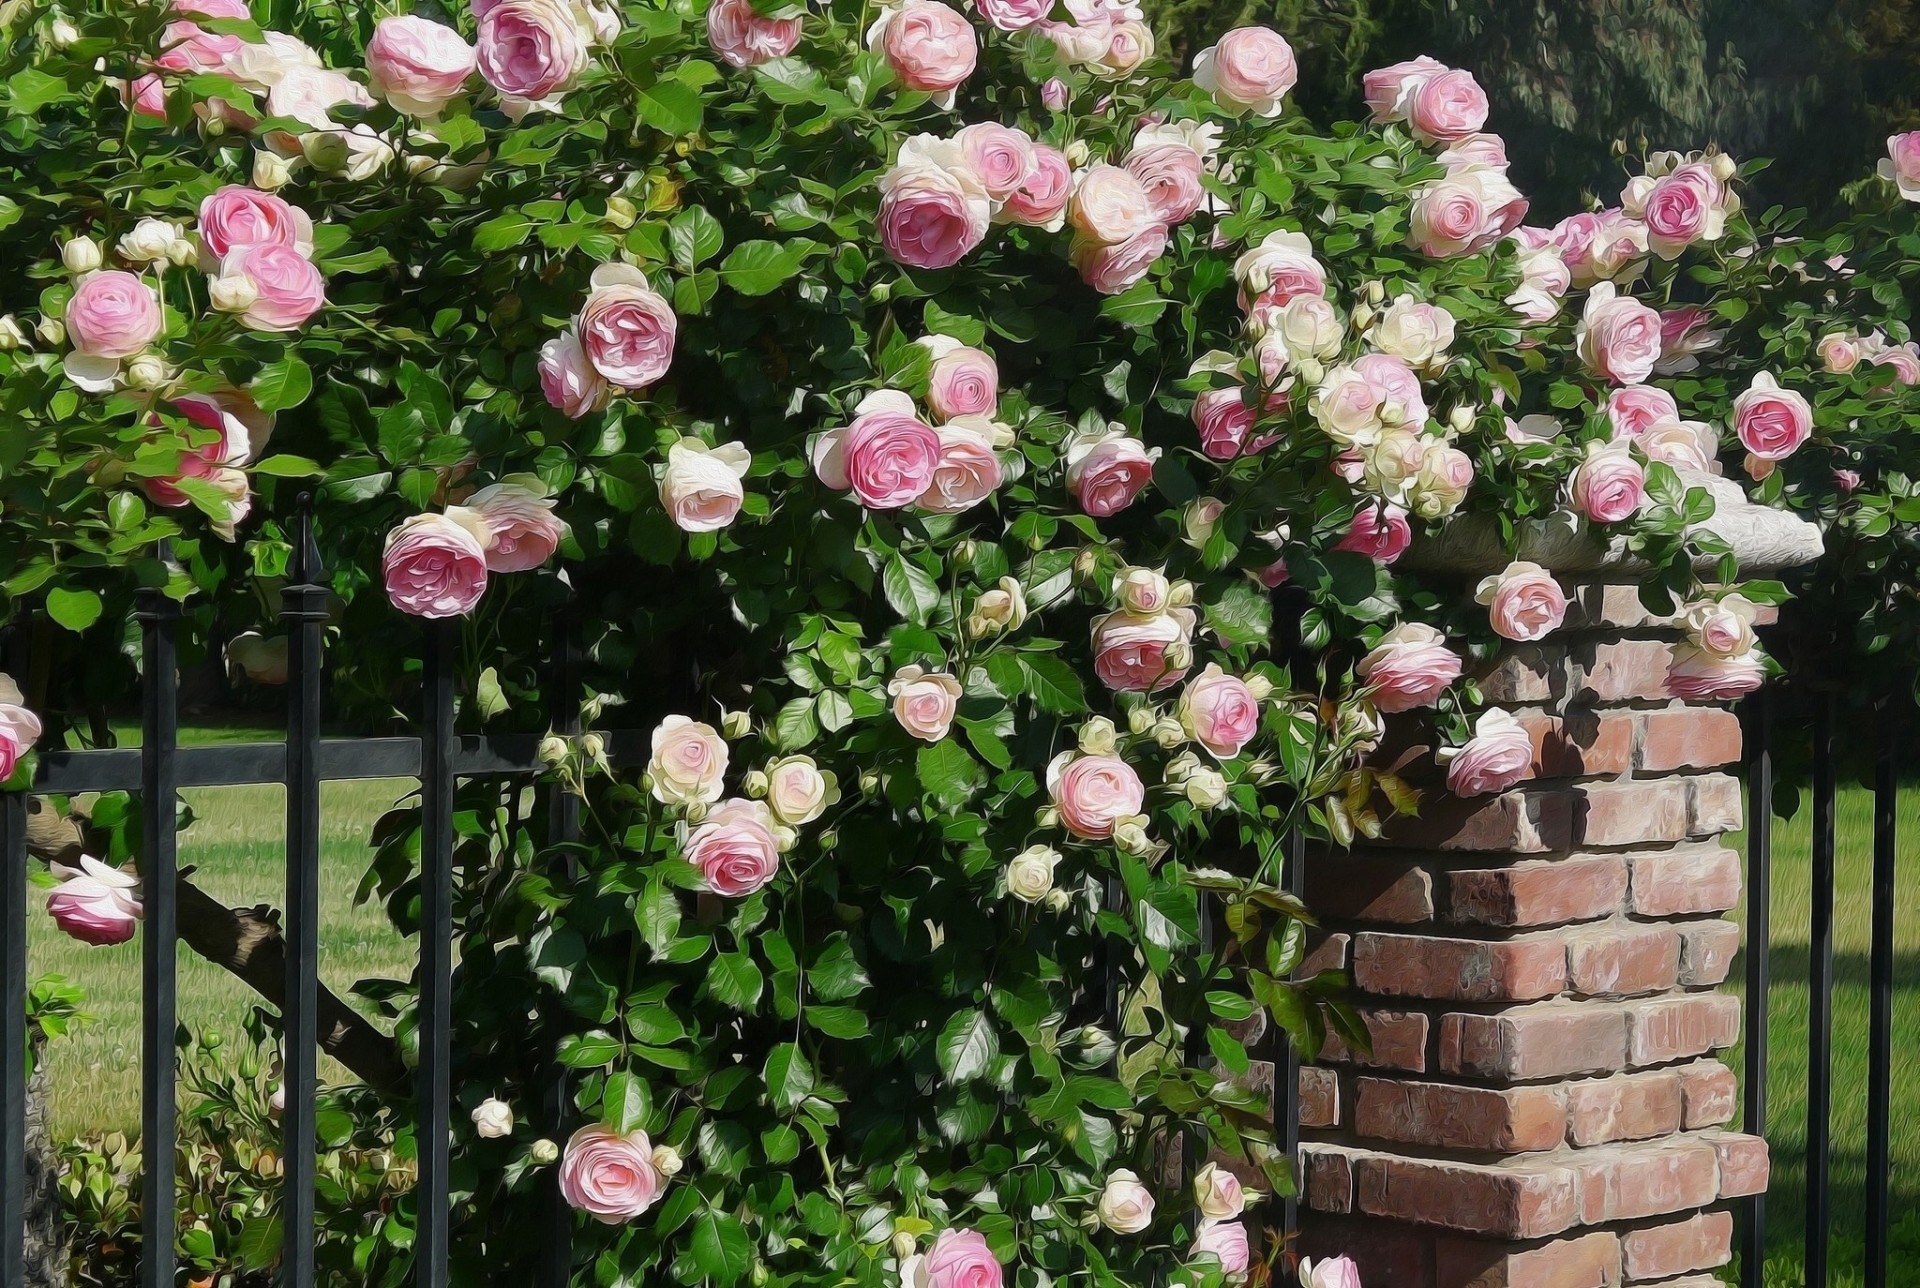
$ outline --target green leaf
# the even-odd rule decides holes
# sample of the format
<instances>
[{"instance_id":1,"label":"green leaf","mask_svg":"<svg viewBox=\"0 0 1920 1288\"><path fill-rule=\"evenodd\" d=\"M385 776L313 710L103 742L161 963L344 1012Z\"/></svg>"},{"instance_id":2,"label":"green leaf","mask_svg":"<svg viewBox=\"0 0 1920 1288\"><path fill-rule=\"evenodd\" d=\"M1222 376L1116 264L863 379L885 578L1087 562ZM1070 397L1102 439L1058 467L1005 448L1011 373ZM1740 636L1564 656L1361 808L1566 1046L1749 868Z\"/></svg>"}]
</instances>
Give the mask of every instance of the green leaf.
<instances>
[{"instance_id":1,"label":"green leaf","mask_svg":"<svg viewBox=\"0 0 1920 1288\"><path fill-rule=\"evenodd\" d=\"M273 477L311 477L325 474L325 468L305 457L287 454L276 454L253 464L250 468L253 473Z\"/></svg>"},{"instance_id":2,"label":"green leaf","mask_svg":"<svg viewBox=\"0 0 1920 1288\"><path fill-rule=\"evenodd\" d=\"M518 210L505 212L481 224L474 232L473 246L476 251L489 252L511 249L525 242L536 226L535 220Z\"/></svg>"},{"instance_id":3,"label":"green leaf","mask_svg":"<svg viewBox=\"0 0 1920 1288\"><path fill-rule=\"evenodd\" d=\"M83 632L98 620L104 610L98 593L90 590L58 587L48 592L46 604L49 615L55 622L70 631L77 633Z\"/></svg>"},{"instance_id":4,"label":"green leaf","mask_svg":"<svg viewBox=\"0 0 1920 1288\"><path fill-rule=\"evenodd\" d=\"M34 115L51 103L78 96L69 88L64 80L33 68L26 68L14 74L8 81L8 110L10 114L20 116Z\"/></svg>"},{"instance_id":5,"label":"green leaf","mask_svg":"<svg viewBox=\"0 0 1920 1288\"><path fill-rule=\"evenodd\" d=\"M497 668L489 666L482 671L476 683L476 700L483 719L503 713L509 709L509 704L501 689Z\"/></svg>"},{"instance_id":6,"label":"green leaf","mask_svg":"<svg viewBox=\"0 0 1920 1288\"><path fill-rule=\"evenodd\" d=\"M762 240L744 242L734 248L722 263L719 271L722 281L738 293L749 296L767 295L796 274L817 243L803 238L783 244Z\"/></svg>"},{"instance_id":7,"label":"green leaf","mask_svg":"<svg viewBox=\"0 0 1920 1288\"><path fill-rule=\"evenodd\" d=\"M702 207L693 206L679 212L668 225L667 238L675 265L689 273L719 252L725 241L719 222Z\"/></svg>"},{"instance_id":8,"label":"green leaf","mask_svg":"<svg viewBox=\"0 0 1920 1288\"><path fill-rule=\"evenodd\" d=\"M275 412L300 405L311 393L313 386L312 372L306 363L296 356L290 355L263 368L249 385L249 391L261 411Z\"/></svg>"},{"instance_id":9,"label":"green leaf","mask_svg":"<svg viewBox=\"0 0 1920 1288\"><path fill-rule=\"evenodd\" d=\"M656 958L666 955L679 936L681 917L678 895L657 871L650 879L635 908L635 917L643 939Z\"/></svg>"},{"instance_id":10,"label":"green leaf","mask_svg":"<svg viewBox=\"0 0 1920 1288\"><path fill-rule=\"evenodd\" d=\"M731 1214L708 1208L696 1216L689 1248L690 1256L699 1274L714 1285L734 1285L746 1282L752 1265L752 1243L744 1225Z\"/></svg>"},{"instance_id":11,"label":"green leaf","mask_svg":"<svg viewBox=\"0 0 1920 1288\"><path fill-rule=\"evenodd\" d=\"M957 810L984 784L985 775L979 764L953 738L945 738L938 742L920 749L916 764L918 775L923 791L948 811Z\"/></svg>"},{"instance_id":12,"label":"green leaf","mask_svg":"<svg viewBox=\"0 0 1920 1288\"><path fill-rule=\"evenodd\" d=\"M704 103L699 91L679 81L661 81L637 94L637 104L641 117L649 124L663 133L676 137L696 133L701 127Z\"/></svg>"},{"instance_id":13,"label":"green leaf","mask_svg":"<svg viewBox=\"0 0 1920 1288\"><path fill-rule=\"evenodd\" d=\"M1019 658L1026 677L1028 693L1042 710L1056 714L1075 714L1086 709L1087 703L1084 688L1078 676L1066 661L1054 654L1024 653Z\"/></svg>"},{"instance_id":14,"label":"green leaf","mask_svg":"<svg viewBox=\"0 0 1920 1288\"><path fill-rule=\"evenodd\" d=\"M593 1068L606 1066L621 1053L621 1043L604 1032L595 1031L583 1034L567 1034L559 1041L556 1057L559 1062L571 1068Z\"/></svg>"},{"instance_id":15,"label":"green leaf","mask_svg":"<svg viewBox=\"0 0 1920 1288\"><path fill-rule=\"evenodd\" d=\"M890 605L903 617L917 625L924 625L940 599L939 590L931 575L918 565L895 554L889 557L883 572L883 590Z\"/></svg>"},{"instance_id":16,"label":"green leaf","mask_svg":"<svg viewBox=\"0 0 1920 1288\"><path fill-rule=\"evenodd\" d=\"M870 1030L865 1012L854 1007L817 1005L809 1005L804 1014L809 1025L830 1037L845 1040L851 1040L865 1037Z\"/></svg>"},{"instance_id":17,"label":"green leaf","mask_svg":"<svg viewBox=\"0 0 1920 1288\"><path fill-rule=\"evenodd\" d=\"M644 1127L651 1112L651 1095L647 1083L630 1073L621 1072L608 1076L602 1103L602 1119L609 1128L623 1135L638 1131Z\"/></svg>"},{"instance_id":18,"label":"green leaf","mask_svg":"<svg viewBox=\"0 0 1920 1288\"><path fill-rule=\"evenodd\" d=\"M243 1266L251 1270L263 1270L271 1266L279 1257L283 1240L281 1216L275 1213L249 1218L242 1226L238 1242L238 1256Z\"/></svg>"},{"instance_id":19,"label":"green leaf","mask_svg":"<svg viewBox=\"0 0 1920 1288\"><path fill-rule=\"evenodd\" d=\"M758 965L746 953L722 953L717 955L706 979L708 991L720 1003L733 1009L743 1011L751 1008L757 1001L764 986L764 977Z\"/></svg>"},{"instance_id":20,"label":"green leaf","mask_svg":"<svg viewBox=\"0 0 1920 1288\"><path fill-rule=\"evenodd\" d=\"M938 1062L948 1081L956 1083L969 1081L982 1075L1000 1051L999 1040L984 1009L968 1009L956 1013L943 1028L937 1047Z\"/></svg>"},{"instance_id":21,"label":"green leaf","mask_svg":"<svg viewBox=\"0 0 1920 1288\"><path fill-rule=\"evenodd\" d=\"M1232 646L1243 647L1265 644L1269 638L1273 616L1271 597L1264 591L1249 581L1237 581L1227 587L1216 602L1207 605L1206 614L1209 624L1223 641Z\"/></svg>"},{"instance_id":22,"label":"green leaf","mask_svg":"<svg viewBox=\"0 0 1920 1288\"><path fill-rule=\"evenodd\" d=\"M768 1092L775 1109L788 1113L811 1093L815 1085L814 1071L797 1045L793 1043L783 1043L775 1047L768 1060L763 1073Z\"/></svg>"}]
</instances>

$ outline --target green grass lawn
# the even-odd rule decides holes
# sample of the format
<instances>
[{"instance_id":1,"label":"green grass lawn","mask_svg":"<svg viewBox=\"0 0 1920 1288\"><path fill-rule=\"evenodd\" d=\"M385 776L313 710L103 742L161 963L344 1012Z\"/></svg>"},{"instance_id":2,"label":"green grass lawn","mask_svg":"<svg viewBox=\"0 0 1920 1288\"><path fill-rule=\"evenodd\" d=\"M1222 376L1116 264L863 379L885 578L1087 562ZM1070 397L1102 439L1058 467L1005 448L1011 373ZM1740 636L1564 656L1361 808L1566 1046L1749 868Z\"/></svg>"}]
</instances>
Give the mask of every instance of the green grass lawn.
<instances>
[{"instance_id":1,"label":"green grass lawn","mask_svg":"<svg viewBox=\"0 0 1920 1288\"><path fill-rule=\"evenodd\" d=\"M1802 1265L1805 1230L1810 911L1811 811L1804 805L1796 817L1775 822L1771 923L1770 1056L1768 1137L1773 1153L1773 1176L1768 1201L1767 1288L1806 1288ZM1864 1284L1865 1176L1872 797L1865 789L1845 788L1837 801L1836 825L1838 865L1835 921L1830 1256L1829 1288L1856 1288ZM1920 1282L1920 1156L1920 947L1920 788L1908 787L1900 795L1897 883L1892 1140L1893 1284ZM1736 1068L1744 1068L1743 1048L1725 1057ZM1744 961L1735 965L1735 984L1744 977Z\"/></svg>"}]
</instances>

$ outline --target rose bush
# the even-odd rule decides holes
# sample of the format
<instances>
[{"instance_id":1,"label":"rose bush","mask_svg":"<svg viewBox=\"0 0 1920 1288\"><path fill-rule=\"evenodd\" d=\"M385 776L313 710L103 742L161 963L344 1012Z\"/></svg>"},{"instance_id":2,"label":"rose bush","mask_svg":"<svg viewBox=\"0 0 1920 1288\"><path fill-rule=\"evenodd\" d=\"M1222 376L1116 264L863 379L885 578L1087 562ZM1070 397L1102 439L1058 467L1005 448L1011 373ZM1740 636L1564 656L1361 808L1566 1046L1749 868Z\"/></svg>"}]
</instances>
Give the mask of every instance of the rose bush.
<instances>
[{"instance_id":1,"label":"rose bush","mask_svg":"<svg viewBox=\"0 0 1920 1288\"><path fill-rule=\"evenodd\" d=\"M470 12L412 14L104 0L62 11L9 6L0 239L26 268L3 298L0 586L45 640L81 636L22 698L50 730L85 739L91 704L130 687L130 594L158 586L184 604L186 662L234 641L265 676L296 494L311 491L332 600L331 699L360 728L405 727L416 709L421 619L457 620L462 731L540 733L555 781L584 801L582 840L553 845L547 806L487 780L460 788L457 1255L462 1283L526 1276L541 1184L578 1207L581 1282L1028 1285L1091 1269L1099 1282L1220 1284L1256 1258L1240 1185L1203 1171L1189 1200L1161 1188L1156 1140L1199 1132L1277 1189L1292 1182L1232 1027L1263 1011L1310 1053L1331 1025L1362 1042L1331 975L1299 980L1307 913L1280 882L1291 831L1349 844L1413 796L1366 760L1388 712L1437 723L1456 791L1498 791L1524 769L1524 731L1478 714L1466 668L1506 639L1550 635L1567 607L1552 579L1519 562L1472 599L1394 571L1412 540L1459 516L1587 526L1645 559L1648 603L1690 613L1675 691L1734 698L1766 671L1746 623L1781 591L1714 564L1710 493L1680 471L1746 465L1762 498L1818 507L1844 459L1866 515L1912 413L1903 298L1875 278L1846 373L1814 371L1845 269L1758 239L1727 157L1652 157L1613 208L1531 227L1471 76L1419 59L1368 79L1374 122L1321 133L1288 109L1293 51L1258 27L1223 34L1184 77L1156 62L1139 11L1122 0L824 7L477 0ZM417 929L417 811L383 819L364 890ZM118 936L134 915L105 869L78 896ZM646 767L612 768L598 726L652 731ZM545 659L575 641L587 697L550 686ZM410 1247L406 1204L367 1216L366 1238ZM410 990L372 983L403 1044L414 1027ZM563 1115L538 1108L555 1067L567 1071Z\"/></svg>"}]
</instances>

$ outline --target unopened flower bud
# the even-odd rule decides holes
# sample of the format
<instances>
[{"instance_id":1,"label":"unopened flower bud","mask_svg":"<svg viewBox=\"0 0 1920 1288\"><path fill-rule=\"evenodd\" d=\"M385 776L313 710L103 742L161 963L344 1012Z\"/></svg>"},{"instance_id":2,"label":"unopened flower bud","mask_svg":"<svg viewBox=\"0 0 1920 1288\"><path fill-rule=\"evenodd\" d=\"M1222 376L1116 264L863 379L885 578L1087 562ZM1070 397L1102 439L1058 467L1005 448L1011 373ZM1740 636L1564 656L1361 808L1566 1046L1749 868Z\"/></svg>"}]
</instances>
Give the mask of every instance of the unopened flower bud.
<instances>
[{"instance_id":1,"label":"unopened flower bud","mask_svg":"<svg viewBox=\"0 0 1920 1288\"><path fill-rule=\"evenodd\" d=\"M1054 806L1045 806L1036 813L1036 825L1047 830L1059 826L1059 811Z\"/></svg>"},{"instance_id":2,"label":"unopened flower bud","mask_svg":"<svg viewBox=\"0 0 1920 1288\"><path fill-rule=\"evenodd\" d=\"M135 357L126 367L127 381L134 388L145 390L160 389L171 380L173 373L170 367L156 355L148 353Z\"/></svg>"},{"instance_id":3,"label":"unopened flower bud","mask_svg":"<svg viewBox=\"0 0 1920 1288\"><path fill-rule=\"evenodd\" d=\"M1112 721L1105 716L1095 716L1083 724L1079 732L1078 743L1081 752L1090 755L1112 755L1116 747L1117 731Z\"/></svg>"},{"instance_id":4,"label":"unopened flower bud","mask_svg":"<svg viewBox=\"0 0 1920 1288\"><path fill-rule=\"evenodd\" d=\"M1243 682L1256 701L1263 701L1273 693L1273 683L1263 675L1255 673L1246 676Z\"/></svg>"},{"instance_id":5,"label":"unopened flower bud","mask_svg":"<svg viewBox=\"0 0 1920 1288\"><path fill-rule=\"evenodd\" d=\"M1171 606L1177 608L1189 606L1194 602L1195 591L1191 582L1184 580L1179 580L1172 583L1169 590L1169 602Z\"/></svg>"},{"instance_id":6,"label":"unopened flower bud","mask_svg":"<svg viewBox=\"0 0 1920 1288\"><path fill-rule=\"evenodd\" d=\"M651 1160L656 1171L664 1177L670 1178L680 1173L683 1168L683 1159L679 1152L669 1145L662 1144L655 1147L652 1152Z\"/></svg>"},{"instance_id":7,"label":"unopened flower bud","mask_svg":"<svg viewBox=\"0 0 1920 1288\"><path fill-rule=\"evenodd\" d=\"M969 538L956 543L951 552L950 561L954 567L962 569L971 567L977 556L977 547L975 542Z\"/></svg>"},{"instance_id":8,"label":"unopened flower bud","mask_svg":"<svg viewBox=\"0 0 1920 1288\"><path fill-rule=\"evenodd\" d=\"M750 1274L750 1281L754 1288L763 1288L770 1280L769 1271L763 1262L756 1260Z\"/></svg>"},{"instance_id":9,"label":"unopened flower bud","mask_svg":"<svg viewBox=\"0 0 1920 1288\"><path fill-rule=\"evenodd\" d=\"M556 734L549 734L540 741L537 751L538 759L550 767L557 767L566 760L568 753L568 745L566 739Z\"/></svg>"},{"instance_id":10,"label":"unopened flower bud","mask_svg":"<svg viewBox=\"0 0 1920 1288\"><path fill-rule=\"evenodd\" d=\"M1045 906L1055 914L1065 912L1071 905L1071 895L1066 889L1055 887L1046 897Z\"/></svg>"},{"instance_id":11,"label":"unopened flower bud","mask_svg":"<svg viewBox=\"0 0 1920 1288\"><path fill-rule=\"evenodd\" d=\"M868 297L876 303L885 303L891 298L892 284L890 280L882 280L872 284L868 289Z\"/></svg>"},{"instance_id":12,"label":"unopened flower bud","mask_svg":"<svg viewBox=\"0 0 1920 1288\"><path fill-rule=\"evenodd\" d=\"M251 278L242 272L220 275L210 280L208 287L209 302L215 310L228 313L242 313L253 306L258 297L258 288Z\"/></svg>"},{"instance_id":13,"label":"unopened flower bud","mask_svg":"<svg viewBox=\"0 0 1920 1288\"><path fill-rule=\"evenodd\" d=\"M1076 1043L1085 1059L1091 1063L1100 1064L1112 1059L1117 1050L1117 1045L1113 1037L1099 1025L1086 1025L1081 1028L1076 1036Z\"/></svg>"},{"instance_id":14,"label":"unopened flower bud","mask_svg":"<svg viewBox=\"0 0 1920 1288\"><path fill-rule=\"evenodd\" d=\"M560 1147L552 1140L543 1138L534 1142L529 1150L529 1158L535 1165L542 1166L551 1165L560 1158Z\"/></svg>"},{"instance_id":15,"label":"unopened flower bud","mask_svg":"<svg viewBox=\"0 0 1920 1288\"><path fill-rule=\"evenodd\" d=\"M35 335L45 344L52 347L58 347L64 343L66 336L65 326L60 319L50 316L44 316L35 326Z\"/></svg>"},{"instance_id":16,"label":"unopened flower bud","mask_svg":"<svg viewBox=\"0 0 1920 1288\"><path fill-rule=\"evenodd\" d=\"M1147 833L1148 819L1143 815L1125 816L1115 822L1113 833L1114 843L1122 852L1137 856L1145 855L1152 850L1152 843Z\"/></svg>"},{"instance_id":17,"label":"unopened flower bud","mask_svg":"<svg viewBox=\"0 0 1920 1288\"><path fill-rule=\"evenodd\" d=\"M1143 735L1153 728L1156 718L1153 710L1145 706L1136 706L1129 711L1127 718L1130 732L1136 735Z\"/></svg>"},{"instance_id":18,"label":"unopened flower bud","mask_svg":"<svg viewBox=\"0 0 1920 1288\"><path fill-rule=\"evenodd\" d=\"M224 115L214 114L201 119L201 129L204 137L210 138L219 138L227 132L227 121Z\"/></svg>"},{"instance_id":19,"label":"unopened flower bud","mask_svg":"<svg viewBox=\"0 0 1920 1288\"><path fill-rule=\"evenodd\" d=\"M863 795L870 795L879 788L879 778L877 774L871 771L864 771L860 776L859 783Z\"/></svg>"},{"instance_id":20,"label":"unopened flower bud","mask_svg":"<svg viewBox=\"0 0 1920 1288\"><path fill-rule=\"evenodd\" d=\"M118 254L130 263L143 264L166 259L170 245L180 238L180 230L168 221L152 218L142 218L133 230L121 237L116 247Z\"/></svg>"},{"instance_id":21,"label":"unopened flower bud","mask_svg":"<svg viewBox=\"0 0 1920 1288\"><path fill-rule=\"evenodd\" d=\"M1474 421L1475 409L1467 404L1455 406L1450 413L1448 423L1455 432L1463 433L1470 429Z\"/></svg>"},{"instance_id":22,"label":"unopened flower bud","mask_svg":"<svg viewBox=\"0 0 1920 1288\"><path fill-rule=\"evenodd\" d=\"M1088 546L1083 548L1076 554L1073 565L1074 575L1083 583L1091 583L1098 567L1099 553L1098 547Z\"/></svg>"},{"instance_id":23,"label":"unopened flower bud","mask_svg":"<svg viewBox=\"0 0 1920 1288\"><path fill-rule=\"evenodd\" d=\"M751 731L752 723L751 713L746 711L724 711L720 722L721 734L728 739L736 739L744 737Z\"/></svg>"},{"instance_id":24,"label":"unopened flower bud","mask_svg":"<svg viewBox=\"0 0 1920 1288\"><path fill-rule=\"evenodd\" d=\"M580 737L580 746L583 757L589 762L603 769L606 769L606 745L604 736L598 733L587 733Z\"/></svg>"},{"instance_id":25,"label":"unopened flower bud","mask_svg":"<svg viewBox=\"0 0 1920 1288\"><path fill-rule=\"evenodd\" d=\"M176 266L185 267L196 263L198 259L198 248L194 242L184 237L177 237L167 245L166 259Z\"/></svg>"},{"instance_id":26,"label":"unopened flower bud","mask_svg":"<svg viewBox=\"0 0 1920 1288\"><path fill-rule=\"evenodd\" d=\"M350 146L343 131L329 129L309 131L300 137L301 152L305 160L319 171L329 173L345 168L350 159Z\"/></svg>"},{"instance_id":27,"label":"unopened flower bud","mask_svg":"<svg viewBox=\"0 0 1920 1288\"><path fill-rule=\"evenodd\" d=\"M14 351L27 345L26 333L12 314L0 315L0 351Z\"/></svg>"},{"instance_id":28,"label":"unopened flower bud","mask_svg":"<svg viewBox=\"0 0 1920 1288\"><path fill-rule=\"evenodd\" d=\"M62 262L69 272L76 274L88 273L100 269L102 262L102 253L99 244L87 237L77 237L66 242L61 249Z\"/></svg>"},{"instance_id":29,"label":"unopened flower bud","mask_svg":"<svg viewBox=\"0 0 1920 1288\"><path fill-rule=\"evenodd\" d=\"M1298 367L1302 379L1309 384L1317 384L1325 377L1325 366L1321 361L1315 358L1304 358L1299 360Z\"/></svg>"},{"instance_id":30,"label":"unopened flower bud","mask_svg":"<svg viewBox=\"0 0 1920 1288\"><path fill-rule=\"evenodd\" d=\"M1163 748L1170 750L1179 746L1186 740L1186 732L1178 720L1171 717L1162 716L1156 720L1153 726L1153 735L1157 744Z\"/></svg>"},{"instance_id":31,"label":"unopened flower bud","mask_svg":"<svg viewBox=\"0 0 1920 1288\"><path fill-rule=\"evenodd\" d=\"M1084 140L1073 140L1067 144L1063 151L1065 157L1071 167L1077 169L1086 165L1090 157L1090 148Z\"/></svg>"},{"instance_id":32,"label":"unopened flower bud","mask_svg":"<svg viewBox=\"0 0 1920 1288\"><path fill-rule=\"evenodd\" d=\"M767 774L760 770L756 769L750 771L744 776L742 785L745 793L748 797L755 799L764 798L769 788L769 780Z\"/></svg>"},{"instance_id":33,"label":"unopened flower bud","mask_svg":"<svg viewBox=\"0 0 1920 1288\"><path fill-rule=\"evenodd\" d=\"M1735 161L1730 155L1723 153L1718 153L1711 158L1710 163L1714 176L1723 182L1729 181L1736 176L1738 167Z\"/></svg>"},{"instance_id":34,"label":"unopened flower bud","mask_svg":"<svg viewBox=\"0 0 1920 1288\"><path fill-rule=\"evenodd\" d=\"M893 1235L891 1241L891 1247L895 1257L901 1261L913 1255L917 1247L917 1243L913 1236L902 1231L896 1231Z\"/></svg>"},{"instance_id":35,"label":"unopened flower bud","mask_svg":"<svg viewBox=\"0 0 1920 1288\"><path fill-rule=\"evenodd\" d=\"M623 230L631 228L636 221L638 212L633 202L624 196L616 195L608 199L605 222L615 227Z\"/></svg>"},{"instance_id":36,"label":"unopened flower bud","mask_svg":"<svg viewBox=\"0 0 1920 1288\"><path fill-rule=\"evenodd\" d=\"M1407 417L1407 406L1403 401L1396 399L1388 399L1382 402L1378 415L1382 423L1389 426L1397 426L1405 422Z\"/></svg>"},{"instance_id":37,"label":"unopened flower bud","mask_svg":"<svg viewBox=\"0 0 1920 1288\"><path fill-rule=\"evenodd\" d=\"M1351 314L1353 328L1357 331L1365 331L1371 324L1375 315L1374 309L1366 304L1360 304L1355 307Z\"/></svg>"},{"instance_id":38,"label":"unopened flower bud","mask_svg":"<svg viewBox=\"0 0 1920 1288\"><path fill-rule=\"evenodd\" d=\"M57 16L52 22L50 30L50 38L52 45L56 48L64 49L79 40L80 33L73 23L63 16Z\"/></svg>"},{"instance_id":39,"label":"unopened flower bud","mask_svg":"<svg viewBox=\"0 0 1920 1288\"><path fill-rule=\"evenodd\" d=\"M478 1136L485 1139L499 1139L511 1135L513 1127L513 1113L510 1106L497 1098L490 1097L475 1107L470 1116Z\"/></svg>"},{"instance_id":40,"label":"unopened flower bud","mask_svg":"<svg viewBox=\"0 0 1920 1288\"><path fill-rule=\"evenodd\" d=\"M291 180L292 172L290 164L275 153L265 150L255 152L252 168L252 186L264 191L273 192L286 185Z\"/></svg>"}]
</instances>

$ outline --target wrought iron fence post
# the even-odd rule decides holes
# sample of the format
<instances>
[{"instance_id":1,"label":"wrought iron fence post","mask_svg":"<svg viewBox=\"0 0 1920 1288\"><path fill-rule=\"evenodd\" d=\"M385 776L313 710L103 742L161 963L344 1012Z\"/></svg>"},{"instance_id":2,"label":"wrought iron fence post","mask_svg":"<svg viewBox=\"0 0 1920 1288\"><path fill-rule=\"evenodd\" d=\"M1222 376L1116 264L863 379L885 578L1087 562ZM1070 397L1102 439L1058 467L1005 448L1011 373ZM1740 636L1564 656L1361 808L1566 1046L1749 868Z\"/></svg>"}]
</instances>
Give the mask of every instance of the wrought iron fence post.
<instances>
[{"instance_id":1,"label":"wrought iron fence post","mask_svg":"<svg viewBox=\"0 0 1920 1288\"><path fill-rule=\"evenodd\" d=\"M161 587L146 587L137 592L136 613L143 635L142 843L143 1079L142 1150L143 1163L141 1288L175 1288L176 1114L175 1089L176 1049L176 806L177 682L174 636L180 609ZM163 543L161 560L169 560L171 551ZM9 1169L20 1165L19 1159L7 1159Z\"/></svg>"},{"instance_id":2,"label":"wrought iron fence post","mask_svg":"<svg viewBox=\"0 0 1920 1288\"><path fill-rule=\"evenodd\" d=\"M453 931L454 699L454 649L457 621L443 620L427 623L423 672L426 722L421 750L421 888L418 1101L418 1164L416 1254L417 1282L424 1288L445 1288L448 1276L451 1017Z\"/></svg>"},{"instance_id":3,"label":"wrought iron fence post","mask_svg":"<svg viewBox=\"0 0 1920 1288\"><path fill-rule=\"evenodd\" d=\"M572 606L562 614L557 628L549 697L550 724L555 733L570 738L580 733L579 656ZM543 1197L543 1242L539 1267L541 1288L568 1288L572 1267L573 1210L560 1190L557 1167L549 1175ZM547 786L549 843L558 846L578 841L580 833L580 800L563 782L554 781ZM568 1081L566 1067L550 1056L545 1106L554 1140L565 1141L569 1126ZM563 855L555 865L555 879L571 884L576 866L571 855Z\"/></svg>"},{"instance_id":4,"label":"wrought iron fence post","mask_svg":"<svg viewBox=\"0 0 1920 1288\"><path fill-rule=\"evenodd\" d=\"M1829 1260L1831 1111L1831 1062L1835 882L1835 775L1833 733L1836 698L1829 693L1819 696L1815 722L1813 754L1813 814L1809 994L1809 1045L1806 1148L1807 1192L1805 1235L1805 1275L1807 1285L1827 1285Z\"/></svg>"},{"instance_id":5,"label":"wrought iron fence post","mask_svg":"<svg viewBox=\"0 0 1920 1288\"><path fill-rule=\"evenodd\" d=\"M1904 700L1896 694L1885 699L1880 707L1875 779L1870 958L1869 969L1870 991L1867 1149L1866 1288L1887 1288L1890 1261L1891 1085L1893 986L1895 950L1895 896L1898 736L1906 712Z\"/></svg>"}]
</instances>

